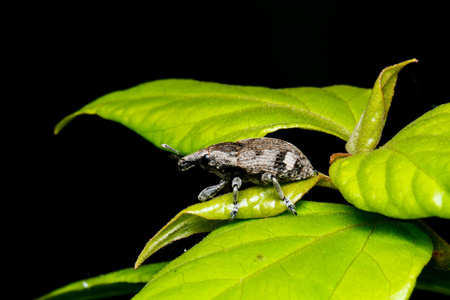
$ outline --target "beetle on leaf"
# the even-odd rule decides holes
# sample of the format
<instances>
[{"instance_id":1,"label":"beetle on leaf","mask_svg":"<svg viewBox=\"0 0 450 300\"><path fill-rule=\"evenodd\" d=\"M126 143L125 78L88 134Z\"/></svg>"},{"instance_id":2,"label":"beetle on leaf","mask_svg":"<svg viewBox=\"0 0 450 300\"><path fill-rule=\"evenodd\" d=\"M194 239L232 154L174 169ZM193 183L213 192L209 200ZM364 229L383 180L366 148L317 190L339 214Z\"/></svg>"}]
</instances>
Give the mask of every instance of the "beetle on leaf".
<instances>
[{"instance_id":1,"label":"beetle on leaf","mask_svg":"<svg viewBox=\"0 0 450 300\"><path fill-rule=\"evenodd\" d=\"M194 166L198 165L210 172L220 177L220 183L206 188L199 194L198 199L203 202L212 198L231 181L231 186L233 190L233 200L234 206L230 214L230 222L234 219L238 212L238 191L243 182L251 182L258 185L266 185L272 183L277 191L278 195L285 203L290 211L296 215L295 207L291 200L287 197L283 193L279 182L292 181L299 181L314 176L316 173L311 164L304 154L295 146L285 141L272 138L250 138L234 142L226 142L213 145L186 156L182 157L181 153L167 145L163 143L162 147L169 149L175 152L179 158L178 163L178 171L184 171Z\"/></svg>"}]
</instances>

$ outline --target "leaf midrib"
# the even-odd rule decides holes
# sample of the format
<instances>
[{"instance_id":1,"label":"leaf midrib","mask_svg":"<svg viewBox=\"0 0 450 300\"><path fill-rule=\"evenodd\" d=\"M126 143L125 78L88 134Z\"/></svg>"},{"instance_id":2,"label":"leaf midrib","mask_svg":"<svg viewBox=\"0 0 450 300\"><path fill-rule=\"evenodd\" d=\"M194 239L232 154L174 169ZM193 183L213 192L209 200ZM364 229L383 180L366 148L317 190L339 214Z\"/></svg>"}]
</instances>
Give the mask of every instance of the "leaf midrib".
<instances>
[{"instance_id":1,"label":"leaf midrib","mask_svg":"<svg viewBox=\"0 0 450 300\"><path fill-rule=\"evenodd\" d=\"M163 94L164 93L148 96L142 96L134 98L133 97L128 97L124 99L120 97L119 98L105 99L104 102L96 104L95 113L97 114L102 107L111 103L116 103L124 101L126 105L129 105L130 98L136 101L152 101L152 98L165 97L175 97L180 98L169 102L166 102L152 108L153 109L157 109L187 100L188 99L199 100L196 98L211 98L218 97L228 99L242 99L259 104L254 107L266 107L266 105L292 109L298 111L309 113L314 116L318 116L322 119L331 121L338 126L342 127L330 119L310 110L306 104L298 97L281 90L271 90L284 95L303 105L304 107L297 106L279 101L275 98L256 97L251 95L250 96L246 96L231 94L220 94L216 93L204 94L181 94L183 93ZM355 117L353 111L348 107L348 102L335 94L323 88L322 90L343 102L352 116L355 123ZM344 130L348 131L345 127Z\"/></svg>"},{"instance_id":2,"label":"leaf midrib","mask_svg":"<svg viewBox=\"0 0 450 300\"><path fill-rule=\"evenodd\" d=\"M336 132L340 132L345 133L347 137L351 134L350 133L347 128L344 127L340 124L333 120L324 116L308 110L291 106L278 104L271 104L270 107L282 108L283 109L288 109L300 115L303 114L308 115L314 119L326 122L326 123L334 125L337 130L333 130ZM161 129L141 130L141 132L148 133L159 132L169 130L180 127L185 126L194 125L199 123L203 123L207 120L228 114L233 115L239 112L243 112L254 109L268 107L263 105L255 105L257 106L250 107L243 109L238 109L224 113L218 114L213 116L209 116L192 122L180 124L174 126ZM279 124L294 123L296 122L276 122L278 123L268 124L264 127L276 125ZM300 120L296 123L301 123ZM141 123L144 121L142 119Z\"/></svg>"},{"instance_id":3,"label":"leaf midrib","mask_svg":"<svg viewBox=\"0 0 450 300\"><path fill-rule=\"evenodd\" d=\"M321 236L302 247L297 249L292 252L273 262L265 266L257 271L246 276L242 278L238 283L231 286L224 290L219 294L216 297L235 287L237 285L241 284L252 277L256 276L258 274L263 272L267 269L296 254L300 252L309 247L314 245L325 238L349 230L353 228L359 227L370 224L374 227L377 225L370 222L365 222L363 223L357 224L350 226L342 228L339 230L330 233L323 236ZM286 236L287 238L292 237L299 237L297 236ZM343 276L347 272L348 268L344 272ZM370 233L366 239L366 242L370 235ZM358 253L357 257L362 250L361 249ZM372 230L371 232L373 232L373 228ZM364 247L361 248L364 249Z\"/></svg>"}]
</instances>

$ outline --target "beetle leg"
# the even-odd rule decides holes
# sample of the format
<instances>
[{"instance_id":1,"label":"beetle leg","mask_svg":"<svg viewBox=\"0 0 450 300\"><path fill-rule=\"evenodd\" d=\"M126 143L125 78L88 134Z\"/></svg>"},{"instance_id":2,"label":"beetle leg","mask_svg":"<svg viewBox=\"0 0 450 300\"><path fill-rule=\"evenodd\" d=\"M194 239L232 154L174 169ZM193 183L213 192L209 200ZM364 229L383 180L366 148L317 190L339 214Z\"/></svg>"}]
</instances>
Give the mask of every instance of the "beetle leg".
<instances>
[{"instance_id":1,"label":"beetle leg","mask_svg":"<svg viewBox=\"0 0 450 300\"><path fill-rule=\"evenodd\" d=\"M297 215L296 210L295 212L295 207L291 200L282 193L281 187L277 179L272 175L271 179L272 179L273 184L279 196L285 203L290 211L296 215Z\"/></svg>"},{"instance_id":2,"label":"beetle leg","mask_svg":"<svg viewBox=\"0 0 450 300\"><path fill-rule=\"evenodd\" d=\"M221 180L219 184L208 187L203 190L198 196L199 201L203 202L215 196L215 195L229 182L225 180Z\"/></svg>"},{"instance_id":3,"label":"beetle leg","mask_svg":"<svg viewBox=\"0 0 450 300\"><path fill-rule=\"evenodd\" d=\"M230 213L230 221L232 221L234 219L238 212L238 190L241 186L242 185L242 181L239 177L235 177L232 182L233 194L233 202L234 206L231 212Z\"/></svg>"}]
</instances>

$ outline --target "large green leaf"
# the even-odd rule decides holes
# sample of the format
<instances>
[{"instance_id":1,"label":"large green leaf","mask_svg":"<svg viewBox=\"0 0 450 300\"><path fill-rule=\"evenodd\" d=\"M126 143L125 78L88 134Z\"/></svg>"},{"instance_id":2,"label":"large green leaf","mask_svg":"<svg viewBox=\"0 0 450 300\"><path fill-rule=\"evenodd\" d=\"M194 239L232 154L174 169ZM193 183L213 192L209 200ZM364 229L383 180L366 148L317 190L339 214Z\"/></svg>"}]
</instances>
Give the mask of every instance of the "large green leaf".
<instances>
[{"instance_id":1,"label":"large green leaf","mask_svg":"<svg viewBox=\"0 0 450 300\"><path fill-rule=\"evenodd\" d=\"M278 90L260 87L237 86L187 80L170 79L150 82L129 89L108 94L98 99L63 119L55 128L56 134L75 117L82 114L96 114L106 119L116 121L132 129L157 146L166 143L183 153L187 154L215 143L238 140L250 137L260 137L282 128L292 128L296 127L321 131L335 135L342 139L347 140L360 117L369 98L370 90L346 86L333 86L322 88L291 88Z\"/></svg>"},{"instance_id":2,"label":"large green leaf","mask_svg":"<svg viewBox=\"0 0 450 300\"><path fill-rule=\"evenodd\" d=\"M122 295L134 295L158 272L167 265L167 262L163 262L144 266L138 270L130 268L95 277L74 282L51 292L35 300L75 300L102 299Z\"/></svg>"},{"instance_id":3,"label":"large green leaf","mask_svg":"<svg viewBox=\"0 0 450 300\"><path fill-rule=\"evenodd\" d=\"M335 161L330 168L330 176L333 182L348 201L361 209L381 213L388 216L399 218L420 218L434 216L450 218L450 104L444 104L427 113L406 127L384 146L370 153L362 153Z\"/></svg>"},{"instance_id":4,"label":"large green leaf","mask_svg":"<svg viewBox=\"0 0 450 300\"><path fill-rule=\"evenodd\" d=\"M248 220L238 220L216 230L189 251L173 261L152 279L133 300L154 299L345 299L406 299L414 287L417 276L431 257L432 243L426 234L411 223L393 220L377 214L364 212L353 207L335 204L301 201L297 203L298 216L286 213L277 217Z\"/></svg>"},{"instance_id":5,"label":"large green leaf","mask_svg":"<svg viewBox=\"0 0 450 300\"><path fill-rule=\"evenodd\" d=\"M147 244L138 258L135 264L135 268L138 268L147 258L166 245L172 242L189 236L196 233L209 232L228 223L230 218L230 212L234 207L231 192L209 201L193 205L183 210L179 213L154 236ZM239 211L235 219L263 218L277 215L285 211L288 207L280 199L274 188L270 189L262 186L255 186L239 192ZM294 203L300 200L302 196L310 190L324 175L320 174L305 180L282 184L282 188L285 194Z\"/></svg>"}]
</instances>

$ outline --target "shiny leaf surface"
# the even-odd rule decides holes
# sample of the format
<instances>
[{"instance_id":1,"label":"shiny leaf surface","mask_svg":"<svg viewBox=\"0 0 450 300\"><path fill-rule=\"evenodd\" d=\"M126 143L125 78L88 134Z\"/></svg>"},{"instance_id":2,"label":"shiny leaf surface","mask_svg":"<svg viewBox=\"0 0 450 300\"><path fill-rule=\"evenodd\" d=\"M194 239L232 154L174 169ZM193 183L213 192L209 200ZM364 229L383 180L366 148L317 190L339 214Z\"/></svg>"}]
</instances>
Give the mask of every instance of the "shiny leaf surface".
<instances>
[{"instance_id":1,"label":"shiny leaf surface","mask_svg":"<svg viewBox=\"0 0 450 300\"><path fill-rule=\"evenodd\" d=\"M411 223L392 220L376 214L364 212L353 207L335 204L300 201L297 205L298 216L287 214L265 219L239 220L214 231L201 242L172 262L154 277L133 300L182 298L187 299L371 299L407 299L414 287L417 276L431 257L432 245L428 236Z\"/></svg>"},{"instance_id":2,"label":"shiny leaf surface","mask_svg":"<svg viewBox=\"0 0 450 300\"><path fill-rule=\"evenodd\" d=\"M96 114L106 119L118 122L137 132L158 147L165 142L185 155L219 142L235 141L251 137L262 137L271 132L284 128L302 128L321 131L332 134L342 139L347 140L360 117L369 98L370 90L348 86L333 86L322 88L312 88L306 87L282 89L272 89L260 87L236 86L190 80L169 79L150 82L129 89L108 94L90 103L76 112L63 119L55 128L56 134L75 117L82 114Z\"/></svg>"}]
</instances>

